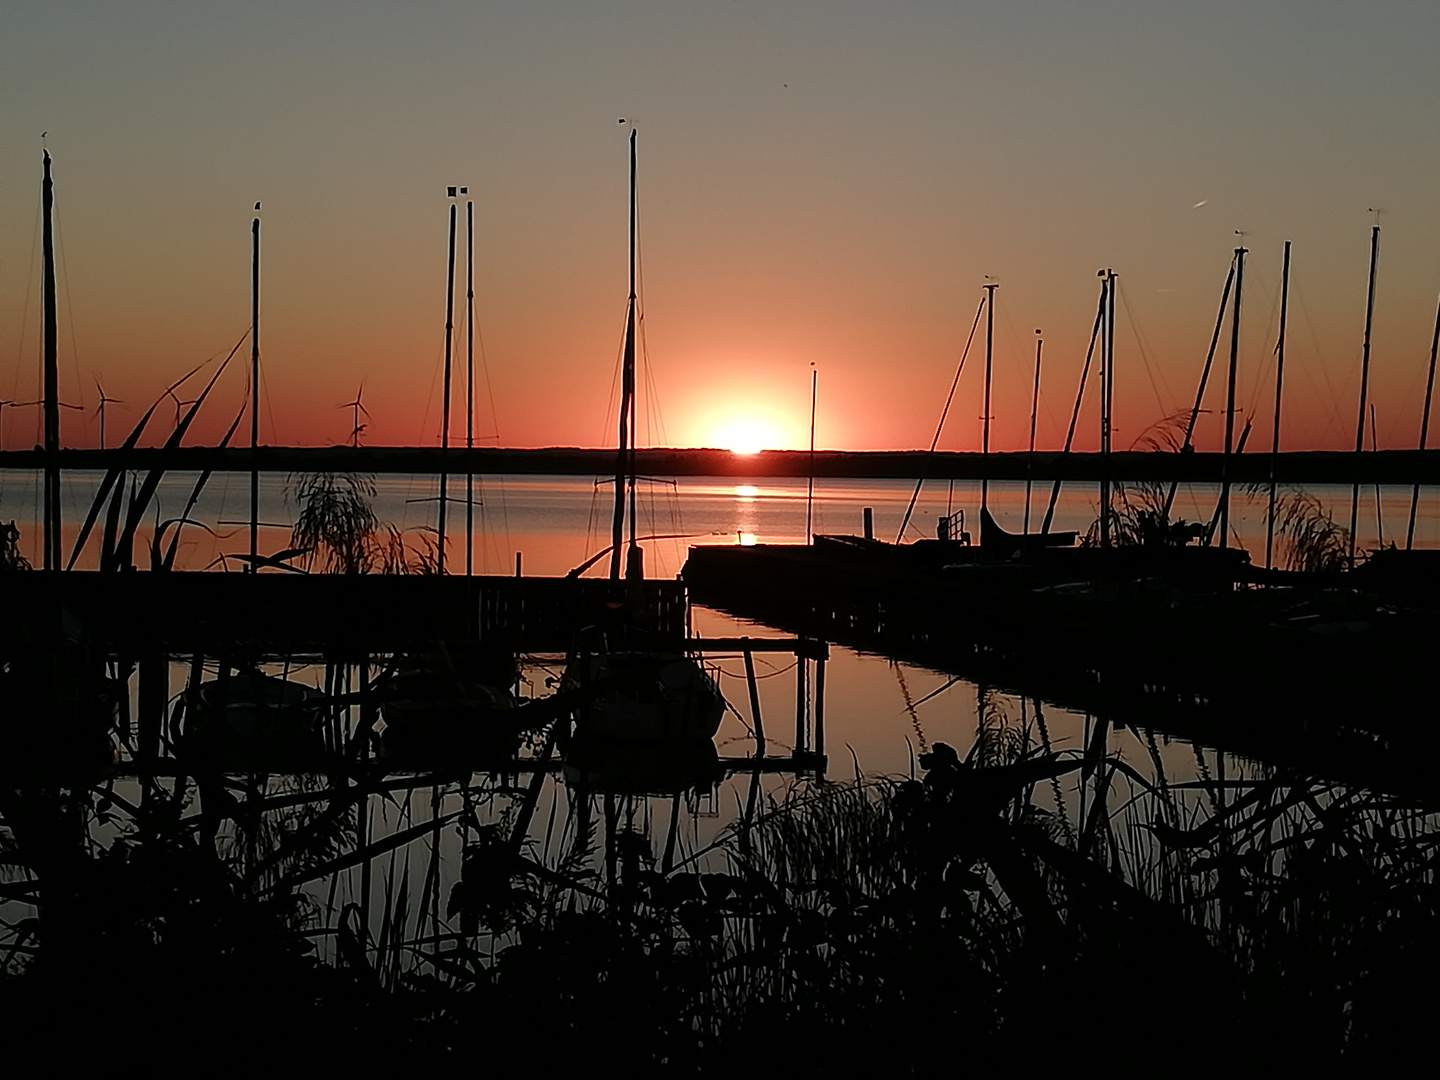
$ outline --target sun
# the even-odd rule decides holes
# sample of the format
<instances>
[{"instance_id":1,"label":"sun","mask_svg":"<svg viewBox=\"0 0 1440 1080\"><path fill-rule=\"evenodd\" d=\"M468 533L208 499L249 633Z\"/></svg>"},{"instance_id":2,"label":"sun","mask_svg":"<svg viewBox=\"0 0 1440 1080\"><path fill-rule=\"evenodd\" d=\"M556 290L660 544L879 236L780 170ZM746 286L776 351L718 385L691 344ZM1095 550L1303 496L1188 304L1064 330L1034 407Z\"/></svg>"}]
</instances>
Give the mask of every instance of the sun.
<instances>
[{"instance_id":1,"label":"sun","mask_svg":"<svg viewBox=\"0 0 1440 1080\"><path fill-rule=\"evenodd\" d=\"M732 418L717 428L714 438L715 444L739 455L753 455L763 450L775 448L783 441L775 428L765 422L751 418Z\"/></svg>"}]
</instances>

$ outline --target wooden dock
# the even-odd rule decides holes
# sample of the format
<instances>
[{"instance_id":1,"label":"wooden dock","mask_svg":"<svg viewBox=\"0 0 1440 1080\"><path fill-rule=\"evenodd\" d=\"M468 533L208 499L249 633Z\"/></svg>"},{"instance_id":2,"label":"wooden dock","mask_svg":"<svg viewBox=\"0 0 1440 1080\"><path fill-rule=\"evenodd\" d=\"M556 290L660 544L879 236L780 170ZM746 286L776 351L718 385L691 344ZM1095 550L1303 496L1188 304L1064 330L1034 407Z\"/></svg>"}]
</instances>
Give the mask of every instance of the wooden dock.
<instances>
[{"instance_id":1,"label":"wooden dock","mask_svg":"<svg viewBox=\"0 0 1440 1080\"><path fill-rule=\"evenodd\" d=\"M1154 578L1082 573L1070 582L1027 580L1022 566L973 567L954 570L842 557L817 546L692 547L684 573L693 601L781 629L951 673L986 688L1021 695L1120 725L1157 729L1266 760L1391 790L1403 790L1440 803L1440 787L1433 778L1429 725L1415 723L1415 703L1432 700L1435 687L1430 651L1436 612L1378 603L1358 592L1232 589L1209 595L1184 592Z\"/></svg>"},{"instance_id":2,"label":"wooden dock","mask_svg":"<svg viewBox=\"0 0 1440 1080\"><path fill-rule=\"evenodd\" d=\"M82 635L105 651L133 656L148 653L272 656L312 653L338 657L405 651L448 640L497 641L517 652L565 652L580 628L614 622L621 609L655 635L681 641L687 635L686 589L678 580L649 580L632 584L605 580L491 576L232 574L206 572L69 573L21 572L0 575L0 601L7 615L0 625L0 645L16 643L44 630L45 623L63 618L67 633Z\"/></svg>"}]
</instances>

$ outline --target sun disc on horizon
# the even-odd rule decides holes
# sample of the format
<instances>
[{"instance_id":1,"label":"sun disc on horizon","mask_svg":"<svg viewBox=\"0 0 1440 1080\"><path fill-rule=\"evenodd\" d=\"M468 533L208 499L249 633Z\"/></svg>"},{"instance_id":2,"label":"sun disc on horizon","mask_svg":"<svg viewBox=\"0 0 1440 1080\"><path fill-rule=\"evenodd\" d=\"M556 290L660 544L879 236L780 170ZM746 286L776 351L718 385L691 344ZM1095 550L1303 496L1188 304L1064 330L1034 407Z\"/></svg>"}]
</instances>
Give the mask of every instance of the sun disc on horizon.
<instances>
[{"instance_id":1,"label":"sun disc on horizon","mask_svg":"<svg viewBox=\"0 0 1440 1080\"><path fill-rule=\"evenodd\" d=\"M717 445L739 455L753 455L763 450L776 448L782 440L776 430L766 423L750 418L741 418L728 421L716 430L715 441Z\"/></svg>"}]
</instances>

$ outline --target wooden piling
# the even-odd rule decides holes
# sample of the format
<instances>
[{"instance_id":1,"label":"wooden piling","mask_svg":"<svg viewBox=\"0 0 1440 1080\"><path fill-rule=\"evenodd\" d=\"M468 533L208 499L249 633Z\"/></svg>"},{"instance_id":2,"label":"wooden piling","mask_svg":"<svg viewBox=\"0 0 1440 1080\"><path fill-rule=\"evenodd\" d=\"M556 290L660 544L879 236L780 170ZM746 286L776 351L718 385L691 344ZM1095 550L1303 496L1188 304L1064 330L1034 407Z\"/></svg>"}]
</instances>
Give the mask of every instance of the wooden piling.
<instances>
[{"instance_id":1,"label":"wooden piling","mask_svg":"<svg viewBox=\"0 0 1440 1080\"><path fill-rule=\"evenodd\" d=\"M792 751L797 755L807 750L807 716L806 701L808 662L805 656L797 652L797 659L795 737Z\"/></svg>"},{"instance_id":2,"label":"wooden piling","mask_svg":"<svg viewBox=\"0 0 1440 1080\"><path fill-rule=\"evenodd\" d=\"M817 756L823 757L825 753L824 712L825 691L826 659L822 657L816 660L816 675L814 709L814 748Z\"/></svg>"},{"instance_id":3,"label":"wooden piling","mask_svg":"<svg viewBox=\"0 0 1440 1080\"><path fill-rule=\"evenodd\" d=\"M168 661L163 654L152 652L142 657L139 664L138 725L138 755L145 760L154 760L159 754L160 736L169 695Z\"/></svg>"},{"instance_id":4,"label":"wooden piling","mask_svg":"<svg viewBox=\"0 0 1440 1080\"><path fill-rule=\"evenodd\" d=\"M753 654L749 638L742 638L743 651L749 695L752 721L756 742L756 758L763 759L766 755L766 741L760 705L757 680L754 667Z\"/></svg>"}]
</instances>

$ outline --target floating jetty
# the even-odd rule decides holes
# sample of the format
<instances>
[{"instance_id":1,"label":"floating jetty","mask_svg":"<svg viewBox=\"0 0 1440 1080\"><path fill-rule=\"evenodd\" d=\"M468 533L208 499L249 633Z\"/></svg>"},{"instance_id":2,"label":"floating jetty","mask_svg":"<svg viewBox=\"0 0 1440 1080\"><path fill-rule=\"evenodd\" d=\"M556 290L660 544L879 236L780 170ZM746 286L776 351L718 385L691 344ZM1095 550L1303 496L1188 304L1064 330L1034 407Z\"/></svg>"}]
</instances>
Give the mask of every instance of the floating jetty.
<instances>
[{"instance_id":1,"label":"floating jetty","mask_svg":"<svg viewBox=\"0 0 1440 1080\"><path fill-rule=\"evenodd\" d=\"M0 629L0 645L31 634L30 620L49 610L61 609L81 633L108 651L134 655L143 650L271 657L307 653L346 658L417 649L448 639L498 642L515 652L566 652L579 628L606 622L621 605L634 614L638 624L666 639L683 640L687 629L686 589L680 581L654 580L619 585L605 580L494 576L271 574L232 574L208 572L153 572L107 573L72 571L60 573L11 573L0 587L11 615Z\"/></svg>"},{"instance_id":2,"label":"floating jetty","mask_svg":"<svg viewBox=\"0 0 1440 1080\"><path fill-rule=\"evenodd\" d=\"M1278 588L1237 587L1252 571L1243 552L1213 548L1120 547L1037 550L1020 559L986 562L977 548L936 541L894 546L852 537L816 537L814 545L692 546L683 575L694 601L782 629L945 671L988 688L1021 694L1115 723L1199 738L1276 763L1304 764L1322 774L1440 797L1428 762L1432 736L1413 711L1433 690L1430 653L1439 609L1420 602L1399 603L1391 589L1404 587L1416 601L1427 596L1412 573L1384 569L1382 557L1372 572L1307 576Z\"/></svg>"}]
</instances>

